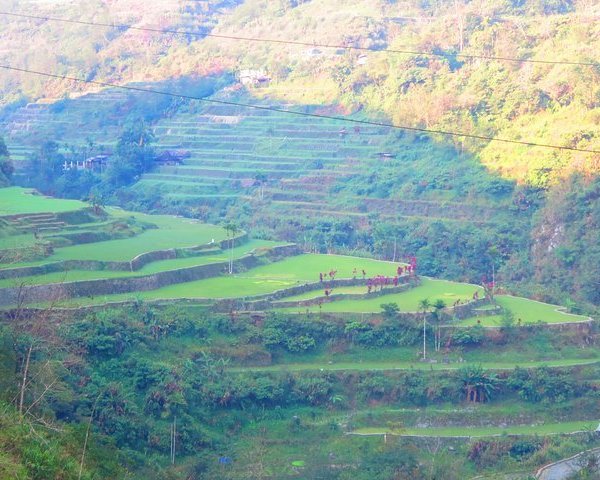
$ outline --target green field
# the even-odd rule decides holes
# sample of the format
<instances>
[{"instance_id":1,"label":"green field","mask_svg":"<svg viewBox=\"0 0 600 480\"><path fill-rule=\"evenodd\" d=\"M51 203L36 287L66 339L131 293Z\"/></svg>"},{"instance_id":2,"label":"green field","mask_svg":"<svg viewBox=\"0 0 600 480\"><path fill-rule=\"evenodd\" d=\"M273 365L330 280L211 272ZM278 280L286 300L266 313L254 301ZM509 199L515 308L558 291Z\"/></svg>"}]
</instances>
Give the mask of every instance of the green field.
<instances>
[{"instance_id":1,"label":"green field","mask_svg":"<svg viewBox=\"0 0 600 480\"><path fill-rule=\"evenodd\" d=\"M403 436L451 437L481 437L507 435L544 435L565 434L581 432L589 432L594 431L598 424L597 420L589 421L576 421L560 423L553 423L534 425L514 425L503 427L484 427L470 426L450 427L428 428L408 428L400 430L397 434ZM350 434L359 435L382 435L392 433L386 428L368 427L354 430Z\"/></svg>"},{"instance_id":2,"label":"green field","mask_svg":"<svg viewBox=\"0 0 600 480\"><path fill-rule=\"evenodd\" d=\"M196 281L176 284L159 289L131 294L120 294L68 300L62 303L66 306L97 304L135 300L213 299L250 297L266 294L311 282L319 282L319 272L337 270L337 278L350 278L354 268L367 270L367 274L393 275L397 264L371 259L336 255L314 254L304 254L291 257L237 274L220 276ZM156 262L139 271L135 275L148 272L177 260ZM197 261L202 262L205 257L199 257ZM237 251L245 251L243 246ZM186 263L191 259L181 259Z\"/></svg>"},{"instance_id":3,"label":"green field","mask_svg":"<svg viewBox=\"0 0 600 480\"><path fill-rule=\"evenodd\" d=\"M315 363L293 363L264 366L236 367L231 368L232 371L253 371L268 372L281 371L288 372L329 371L382 371L405 370L427 370L432 371L457 370L468 365L477 365L487 370L510 370L516 367L526 368L547 367L569 367L595 364L599 362L600 358L578 358L574 359L563 359L543 361L514 361L496 362L490 361L484 362L440 363L419 362L409 361L388 362L369 361L363 362Z\"/></svg>"},{"instance_id":4,"label":"green field","mask_svg":"<svg viewBox=\"0 0 600 480\"><path fill-rule=\"evenodd\" d=\"M281 300L286 302L308 300L317 298L324 297L324 289L314 290L297 295L286 297ZM362 295L367 293L367 287L363 285L359 286L337 287L332 289L332 294Z\"/></svg>"},{"instance_id":5,"label":"green field","mask_svg":"<svg viewBox=\"0 0 600 480\"><path fill-rule=\"evenodd\" d=\"M198 222L194 220L164 215L151 215L129 212L116 208L104 208L110 220L127 222L130 218L146 229L133 237L78 244L55 248L52 254L36 261L12 262L5 267L12 268L22 266L32 266L67 260L114 261L129 261L141 254L152 251L199 246L214 242L218 243L227 238L227 234L222 227ZM88 206L82 202L67 200L59 200L33 194L31 190L15 187L0 189L0 214L51 213L79 210ZM6 235L2 237L1 246L9 249L29 247L36 243L37 239L31 234ZM97 231L107 224L104 218L96 223L77 226L62 225L53 235L59 236L63 232L67 233L93 231ZM53 237L39 237L47 241Z\"/></svg>"},{"instance_id":6,"label":"green field","mask_svg":"<svg viewBox=\"0 0 600 480\"><path fill-rule=\"evenodd\" d=\"M58 199L36 194L32 194L33 190L16 187L7 187L5 188L0 188L0 216L23 214L52 213L58 213L78 210L89 206L85 203L75 200Z\"/></svg>"},{"instance_id":7,"label":"green field","mask_svg":"<svg viewBox=\"0 0 600 480\"><path fill-rule=\"evenodd\" d=\"M351 277L354 268L370 271L374 274L378 273L391 275L395 268L393 263L370 259L333 255L311 254L304 254L286 258L280 261L255 268L233 276L224 276L173 285L163 288L151 291L139 293L140 298L147 299L207 298L211 299L247 297L271 293L276 291L310 282L319 281L319 271L338 270L337 278L346 278Z\"/></svg>"},{"instance_id":8,"label":"green field","mask_svg":"<svg viewBox=\"0 0 600 480\"><path fill-rule=\"evenodd\" d=\"M283 243L261 240L251 240L231 250L218 250L209 255L186 257L152 262L135 271L91 270L72 270L60 272L55 272L46 274L8 279L0 279L0 288L11 287L21 285L35 285L110 278L125 278L149 275L165 271L217 263L226 262L231 256L235 259L239 259L257 249L275 247Z\"/></svg>"},{"instance_id":9,"label":"green field","mask_svg":"<svg viewBox=\"0 0 600 480\"><path fill-rule=\"evenodd\" d=\"M478 291L480 295L484 292L481 287L473 285L421 277L422 284L405 292L373 297L369 299L346 299L323 304L320 310L318 306L311 306L291 307L279 310L292 313L300 311L319 312L317 311L336 313L354 312L359 313L372 313L381 312L381 304L388 303L397 303L401 312L413 312L418 311L420 301L427 298L432 302L438 299L444 300L447 305L451 306L456 300L467 301L472 299L473 292ZM322 295L322 292L312 292L304 296L311 298ZM366 287L361 291L366 294Z\"/></svg>"},{"instance_id":10,"label":"green field","mask_svg":"<svg viewBox=\"0 0 600 480\"><path fill-rule=\"evenodd\" d=\"M131 238L105 241L91 244L83 244L57 249L55 254L49 257L44 261L79 260L122 261L128 261L143 253L159 250L190 247L206 244L214 240L218 242L226 238L226 233L222 227L205 224L182 218L162 215L148 215L135 213L135 218L155 225L159 228L146 230L141 234ZM115 209L109 209L109 213L115 213Z\"/></svg>"},{"instance_id":11,"label":"green field","mask_svg":"<svg viewBox=\"0 0 600 480\"><path fill-rule=\"evenodd\" d=\"M565 312L563 307L544 303L524 298L511 296L500 295L496 297L496 302L503 308L512 312L516 323L520 319L522 323L535 323L541 321L547 323L556 323L581 322L588 321L590 317L572 314ZM499 315L491 315L493 316L475 317L463 321L459 324L466 326L475 325L478 321L485 326L501 326L503 318Z\"/></svg>"}]
</instances>

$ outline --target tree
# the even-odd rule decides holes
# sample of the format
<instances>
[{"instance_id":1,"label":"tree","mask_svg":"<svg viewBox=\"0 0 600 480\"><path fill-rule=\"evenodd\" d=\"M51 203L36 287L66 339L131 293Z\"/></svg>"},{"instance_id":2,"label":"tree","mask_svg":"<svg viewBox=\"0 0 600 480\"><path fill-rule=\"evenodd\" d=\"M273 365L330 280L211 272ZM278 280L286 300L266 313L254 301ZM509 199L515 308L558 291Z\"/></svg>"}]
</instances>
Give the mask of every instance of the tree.
<instances>
[{"instance_id":1,"label":"tree","mask_svg":"<svg viewBox=\"0 0 600 480\"><path fill-rule=\"evenodd\" d=\"M482 403L488 401L497 387L498 379L496 375L491 373L485 372L481 366L469 366L460 369L459 374L466 396L466 401L474 403Z\"/></svg>"},{"instance_id":2,"label":"tree","mask_svg":"<svg viewBox=\"0 0 600 480\"><path fill-rule=\"evenodd\" d=\"M140 121L129 124L123 131L118 141L115 152L115 156L110 163L107 173L108 182L116 186L127 185L136 181L141 174L150 170L153 166L155 155L155 151L151 145L155 138L150 130L143 121Z\"/></svg>"},{"instance_id":3,"label":"tree","mask_svg":"<svg viewBox=\"0 0 600 480\"><path fill-rule=\"evenodd\" d=\"M426 298L427 299L422 299L419 303L419 309L422 313L423 327L423 360L426 360L426 322L427 314L431 306L430 301Z\"/></svg>"},{"instance_id":4,"label":"tree","mask_svg":"<svg viewBox=\"0 0 600 480\"><path fill-rule=\"evenodd\" d=\"M266 174L262 172L258 172L254 177L254 186L258 186L259 190L259 199L262 200L264 199L264 187L266 184L268 180L268 178Z\"/></svg>"},{"instance_id":5,"label":"tree","mask_svg":"<svg viewBox=\"0 0 600 480\"><path fill-rule=\"evenodd\" d=\"M385 304L381 304L380 306L383 312L383 317L387 320L392 320L396 318L399 312L399 307L397 303L387 303Z\"/></svg>"},{"instance_id":6,"label":"tree","mask_svg":"<svg viewBox=\"0 0 600 480\"><path fill-rule=\"evenodd\" d=\"M228 222L222 227L226 230L229 245L229 249L230 253L228 267L228 273L231 274L233 273L233 249L235 242L235 236L240 230L236 224L232 222Z\"/></svg>"},{"instance_id":7,"label":"tree","mask_svg":"<svg viewBox=\"0 0 600 480\"><path fill-rule=\"evenodd\" d=\"M442 311L446 308L446 304L442 299L437 299L432 306L434 310L433 314L435 321L436 325L435 334L435 339L434 344L436 352L439 352L441 348L441 331Z\"/></svg>"}]
</instances>

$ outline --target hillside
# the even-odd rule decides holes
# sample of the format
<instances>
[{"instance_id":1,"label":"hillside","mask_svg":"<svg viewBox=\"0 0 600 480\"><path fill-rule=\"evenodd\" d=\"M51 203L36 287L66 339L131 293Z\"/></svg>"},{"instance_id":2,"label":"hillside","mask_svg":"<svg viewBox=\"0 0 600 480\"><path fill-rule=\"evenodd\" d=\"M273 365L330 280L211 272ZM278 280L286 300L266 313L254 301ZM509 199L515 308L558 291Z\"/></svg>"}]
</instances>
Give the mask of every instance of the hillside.
<instances>
[{"instance_id":1,"label":"hillside","mask_svg":"<svg viewBox=\"0 0 600 480\"><path fill-rule=\"evenodd\" d=\"M246 238L247 234L179 217L134 213L119 209L42 196L35 191L12 187L0 189L0 408L0 478L47 479L171 479L318 478L330 480L403 478L457 480L478 475L508 475L524 480L540 466L598 444L597 428L600 363L594 319L566 312L567 308L494 292L494 288L421 276L418 265L341 255L302 253L297 246Z\"/></svg>"},{"instance_id":2,"label":"hillside","mask_svg":"<svg viewBox=\"0 0 600 480\"><path fill-rule=\"evenodd\" d=\"M260 94L276 100L301 104L340 103L350 110L364 110L371 116L384 115L398 124L440 129L598 150L599 73L596 66L552 65L474 59L467 56L519 57L539 61L596 62L595 53L599 48L598 6L586 1L528 2L459 2L456 8L444 2L422 5L418 2L393 3L381 0L365 0L349 8L341 3L316 0L304 2L248 0L235 9L236 2L174 2L170 9L143 9L140 17L133 1L120 1L109 6L88 4L76 17L99 22L129 23L152 28L179 29L255 38L271 38L274 31L285 40L381 49L437 53L420 56L371 52L359 60L361 52L210 38L203 39L39 21L11 19L4 62L94 79L118 82L157 81L184 76L240 71L245 68L264 70L271 79L268 88L261 88ZM508 177L540 186L573 170L596 170L593 156L508 145L444 138L440 139L477 154L483 165ZM52 80L50 87L42 78L5 75L5 81L19 79L20 92L10 83L2 88L12 93L5 100L21 95L35 99L43 95L58 98L75 86ZM71 45L63 44L60 54L45 55L34 38L46 39L49 34L63 33L68 31ZM43 15L48 13L68 19L73 13L66 4L61 8L21 2L16 10ZM29 51L16 50L32 21L37 26ZM85 44L96 51L79 48L78 38L85 35ZM570 121L577 117L577 127Z\"/></svg>"},{"instance_id":3,"label":"hillside","mask_svg":"<svg viewBox=\"0 0 600 480\"><path fill-rule=\"evenodd\" d=\"M316 251L362 251L390 258L416 254L426 273L477 282L498 266L505 285L515 291L524 289L542 299L564 302L573 297L597 305L596 295L576 286L597 281L592 239L585 236L584 245L575 245L574 236L560 235L543 256L540 244L549 245L544 233L588 221L584 216L559 222L547 209L545 197L559 197L564 185L578 184L569 177L576 171L588 185L598 168L597 154L470 140L459 137L414 135L373 127L357 130L351 125L235 108L213 107L201 103L123 91L11 73L2 76L5 104L0 128L17 168L15 181L61 195L82 199L91 191L134 209L161 209L215 222L228 215L265 238L291 240ZM394 2L365 0L350 7L339 2L309 1L175 2L168 8L137 8L135 1L89 4L79 13L67 2L52 6L37 2L21 3L12 10L103 23L127 23L143 28L178 29L236 37L276 38L318 44L345 45L375 50L364 51L189 36L11 18L2 62L98 80L201 96L360 119L380 119L402 125L598 150L599 101L597 66L484 60L478 56L515 57L539 61L594 63L599 39L598 5L587 1L525 2ZM113 150L128 123L142 117L155 135L156 151L181 149L192 155L183 166L140 171L141 180L134 188L117 190L88 175L64 174L58 164ZM548 271L561 262L563 251L578 251L577 282L564 282ZM242 88L235 81L243 70L259 72L271 80ZM57 142L56 169L48 173L40 143ZM44 41L68 33L61 52L44 52ZM387 53L378 50L431 52L427 55ZM26 35L28 48L20 49Z\"/></svg>"}]
</instances>

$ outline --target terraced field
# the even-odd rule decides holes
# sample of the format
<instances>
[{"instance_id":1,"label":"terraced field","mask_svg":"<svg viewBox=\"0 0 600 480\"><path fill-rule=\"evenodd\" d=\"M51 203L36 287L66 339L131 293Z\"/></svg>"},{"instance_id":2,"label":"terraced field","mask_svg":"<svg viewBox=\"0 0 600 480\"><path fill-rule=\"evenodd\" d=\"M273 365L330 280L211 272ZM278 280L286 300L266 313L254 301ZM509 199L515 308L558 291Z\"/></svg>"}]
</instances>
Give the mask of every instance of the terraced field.
<instances>
[{"instance_id":1,"label":"terraced field","mask_svg":"<svg viewBox=\"0 0 600 480\"><path fill-rule=\"evenodd\" d=\"M597 382L600 360L597 350L589 347L584 337L592 330L587 317L565 313L560 307L500 294L493 303L482 301L472 304L475 291L480 299L485 294L480 286L424 277L401 277L398 284L367 295L367 278L396 276L398 264L374 259L337 255L300 253L297 247L281 242L252 239L238 232L232 249L225 229L179 217L133 213L113 208L98 211L84 203L54 200L17 188L0 190L2 202L0 253L29 250L40 258L15 259L0 264L0 299L5 307L12 307L10 292L20 288L31 289L39 300L27 302L28 307L76 308L96 305L104 309L111 303L148 301L161 307L175 305L197 317L208 338L165 336L157 351L149 350L135 354L149 361L168 363L180 358L222 358L222 378L249 378L252 385L268 385L284 377L312 388L328 388L323 401L328 402L327 421L306 415L305 423L321 429L335 421L336 428L328 433L334 440L359 444L377 436L428 437L455 442L471 442L470 438L558 436L594 431L596 424L595 411L582 414L555 406L552 414L541 413L529 405L524 413L522 399L510 390L515 380L530 374L533 382L553 374L578 386L566 392L587 392ZM449 402L443 395L447 387L457 401L465 397L463 379L470 370L485 372L498 390L486 405L451 405L438 411L400 412L389 407L405 405L406 389L414 389L426 405L436 390L440 396L436 402ZM448 309L441 332L445 342L437 349L431 346L435 325L429 319L427 359L421 351L422 314L416 315L423 299L471 308L471 318L457 320L458 310ZM501 312L511 311L515 320L515 335L496 342L503 330L463 328L476 325L503 326ZM583 324L562 326L554 337L543 332L544 325L534 329L517 327L538 322ZM479 343L460 345L453 342L456 331L469 332L479 330ZM371 394L372 411L354 411L338 405L350 405ZM395 320L381 316L383 303L396 303L400 310ZM58 287L63 295L56 301L39 294L40 289ZM408 344L399 339L398 325L406 327ZM282 337L297 343L282 344ZM377 410L387 405L388 410L383 414ZM330 418L345 411L344 418Z\"/></svg>"},{"instance_id":2,"label":"terraced field","mask_svg":"<svg viewBox=\"0 0 600 480\"><path fill-rule=\"evenodd\" d=\"M0 188L0 216L27 215L45 213L56 213L80 210L89 206L84 203L79 201L73 200L58 199L37 194L32 189L24 189L17 187L9 187L5 188Z\"/></svg>"},{"instance_id":3,"label":"terraced field","mask_svg":"<svg viewBox=\"0 0 600 480\"><path fill-rule=\"evenodd\" d=\"M389 429L376 427L362 428L350 432L351 435L380 435L393 434L408 437L484 437L508 435L530 436L535 435L553 435L584 432L593 432L597 426L596 422L586 421L575 421L573 422L555 423L524 425L509 425L501 427L479 427L473 426L429 428L408 428L402 429L393 433Z\"/></svg>"},{"instance_id":4,"label":"terraced field","mask_svg":"<svg viewBox=\"0 0 600 480\"><path fill-rule=\"evenodd\" d=\"M432 302L438 299L443 300L447 305L451 305L458 300L465 302L471 300L475 292L483 293L483 289L478 286L428 278L422 278L420 285L405 292L389 294L368 299L346 300L324 303L320 306L296 307L289 307L281 310L288 312L298 312L299 308L303 312L344 312L374 313L381 312L381 303L397 303L401 312L415 312L419 310L419 302L424 299L428 299ZM323 291L312 291L302 295L284 299L291 301L322 297ZM334 289L333 293L355 293L356 289L347 291ZM363 288L361 293L366 293L366 287Z\"/></svg>"},{"instance_id":5,"label":"terraced field","mask_svg":"<svg viewBox=\"0 0 600 480\"><path fill-rule=\"evenodd\" d=\"M550 367L572 367L590 365L600 362L600 357L593 358L580 358L562 359L541 361L519 360L500 362L483 362L471 363L467 362L453 363L434 363L414 361L382 362L361 362L309 363L290 363L267 366L255 366L234 368L230 370L241 372L245 371L266 372L293 372L356 371L379 371L412 370L437 371L457 370L468 365L476 365L488 370L511 370L516 367L525 368Z\"/></svg>"},{"instance_id":6,"label":"terraced field","mask_svg":"<svg viewBox=\"0 0 600 480\"><path fill-rule=\"evenodd\" d=\"M346 180L366 171L376 172L380 165L392 167L396 175L409 175L407 163L394 158L403 147L394 132L382 127L363 125L357 128L335 120L292 116L282 113L224 105L217 106L193 102L153 123L157 152L178 150L187 153L182 165L161 166L144 175L132 190L145 195L160 195L165 203L175 208L194 208L204 205L211 207L231 204L237 201L255 200L267 205L253 221L276 228L283 218L310 219L317 215L366 222L371 212L391 221L411 219L483 224L496 221L502 210L484 201L470 200L468 205L459 199L446 198L447 190L436 190L434 198L422 199L397 192L390 196L347 188L337 201L330 194ZM43 103L27 105L0 121L0 129L17 164L17 178L24 178L28 163L41 140L60 138L66 144L83 147L89 138L99 151L111 152L123 126L122 116L117 115L148 101L143 94L124 93L114 89L107 89L55 105ZM299 111L315 112L315 106L270 104L264 100L249 97L240 99L246 102ZM214 98L229 98L227 92L218 92Z\"/></svg>"},{"instance_id":7,"label":"terraced field","mask_svg":"<svg viewBox=\"0 0 600 480\"><path fill-rule=\"evenodd\" d=\"M37 195L30 191L14 187L0 190L5 235L0 238L0 245L7 253L17 247L35 251L41 258L14 259L0 268L0 289L5 289L108 280L142 279L170 273L172 278L158 285L151 284L138 291L119 293L92 291L80 298L81 293L72 293L63 299L67 305L81 305L134 300L162 300L193 299L203 302L221 299L247 298L277 295L273 300L273 307L283 313L380 313L382 303L397 303L400 312L417 312L422 299L443 300L447 306L470 302L475 292L483 297L482 287L422 277L419 284L401 292L392 289L368 297L364 279L380 275L394 277L397 264L377 260L335 255L308 254L289 256L264 265L238 266L235 275L223 275L230 260L235 264L255 252L266 252L283 244L279 242L243 239L235 248L228 248L226 232L222 228L182 218L134 213L108 207L99 217L95 217L88 206L81 202L57 200ZM497 296L497 308L511 311L517 324L587 322L588 317L568 314L559 307L516 297ZM484 306L474 317L459 321L456 325L500 326L502 317L497 314L486 315ZM190 281L187 272L212 265L222 266L202 275L211 277ZM338 286L330 281L328 273L335 270L337 279L355 279L355 283ZM69 224L70 218L85 212L84 223ZM137 264L134 260L162 251L160 256ZM48 215L69 215L64 222L56 218L50 222ZM48 232L38 231L40 221L49 228ZM113 228L119 224L126 234ZM320 283L320 274L324 274L324 282ZM299 293L296 288L305 285Z\"/></svg>"}]
</instances>

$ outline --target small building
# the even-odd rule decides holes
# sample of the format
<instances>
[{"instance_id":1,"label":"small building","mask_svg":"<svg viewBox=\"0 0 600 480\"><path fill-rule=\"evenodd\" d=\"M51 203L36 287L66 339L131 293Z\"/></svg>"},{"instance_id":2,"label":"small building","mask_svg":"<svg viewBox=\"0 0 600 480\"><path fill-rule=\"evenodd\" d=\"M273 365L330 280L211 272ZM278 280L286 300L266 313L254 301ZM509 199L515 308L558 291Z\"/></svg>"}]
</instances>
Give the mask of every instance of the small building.
<instances>
[{"instance_id":1,"label":"small building","mask_svg":"<svg viewBox=\"0 0 600 480\"><path fill-rule=\"evenodd\" d=\"M158 154L154 161L155 161L155 164L163 166L173 166L182 165L185 159L189 158L192 154L186 150L167 150Z\"/></svg>"},{"instance_id":2,"label":"small building","mask_svg":"<svg viewBox=\"0 0 600 480\"><path fill-rule=\"evenodd\" d=\"M366 65L368 62L368 57L366 54L363 54L359 55L357 62L358 65Z\"/></svg>"},{"instance_id":3,"label":"small building","mask_svg":"<svg viewBox=\"0 0 600 480\"><path fill-rule=\"evenodd\" d=\"M63 164L63 171L78 170L85 170L92 171L100 173L107 167L110 157L108 154L100 154L95 156L88 158L82 161L65 161Z\"/></svg>"}]
</instances>

